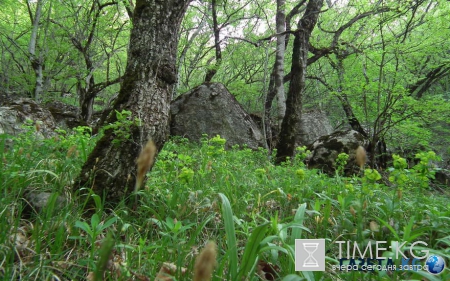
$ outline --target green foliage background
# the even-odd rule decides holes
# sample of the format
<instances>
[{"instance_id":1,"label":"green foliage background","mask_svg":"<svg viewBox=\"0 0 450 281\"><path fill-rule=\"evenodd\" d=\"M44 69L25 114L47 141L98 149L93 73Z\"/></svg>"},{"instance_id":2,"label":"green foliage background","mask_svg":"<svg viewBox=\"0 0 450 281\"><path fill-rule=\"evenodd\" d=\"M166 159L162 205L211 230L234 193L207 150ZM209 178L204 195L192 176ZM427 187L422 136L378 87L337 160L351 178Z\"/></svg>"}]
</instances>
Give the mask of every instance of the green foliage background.
<instances>
[{"instance_id":1,"label":"green foliage background","mask_svg":"<svg viewBox=\"0 0 450 281\"><path fill-rule=\"evenodd\" d=\"M391 149L399 153L386 171L367 169L359 175L345 177L338 172L333 178L305 167L306 150L302 149L295 158L277 167L266 150L252 151L244 147L225 151L223 138L203 139L199 145L177 137L165 145L135 208L129 208L125 201L113 208L97 194L90 194L96 203L95 210L84 211L84 202L67 192L97 140L86 126L71 131L59 130L53 139L39 140L30 125L28 133L15 137L0 134L0 277L6 280L82 280L93 274L110 280L153 279L164 262L172 262L179 269L174 274L178 280L189 279L198 249L209 239L215 240L219 248L219 259L213 280L258 280L257 260L274 265L277 280L449 280L450 274L448 267L440 276L433 276L424 271L370 272L334 272L328 269L337 264L337 251L332 242L338 239L356 241L362 248L370 241L426 241L428 251L450 259L450 210L448 188L434 189L429 185L436 172L435 162L445 167L449 162L449 74L450 6L446 0L409 1L325 1L334 5L324 6L311 40L311 58L315 56L314 49L324 51L332 45L338 31L342 31L330 51L308 66L308 77L303 109L319 109L326 112L336 129L347 125L340 98L347 96L356 116L370 135L382 134ZM77 82L84 86L89 75L95 75L97 82L104 82L124 74L131 23L122 0L104 10L98 20L91 47L86 53L94 62L94 69L87 69L83 54L75 47L73 38L86 43L93 20L89 14L94 4L106 4L100 1L45 0L38 38L38 54L44 58L45 100L59 100L72 104L78 104ZM260 40L275 33L275 2L265 1L217 1L223 60L213 81L224 83L249 112L261 113L275 54L275 40ZM0 17L0 92L17 97L31 94L35 78L27 50L32 26L26 1L1 0ZM193 1L183 21L179 41L178 66L180 70L175 96L201 84L208 69L215 65L210 1ZM294 272L293 238L327 238L327 272ZM40 214L29 209L23 193L30 190L53 192L48 206ZM107 101L119 90L117 84L100 91L97 101ZM290 71L292 37L286 49L285 74ZM58 208L56 195L64 195L68 203ZM292 17L291 24L294 31L301 13ZM298 2L288 1L286 9L288 14ZM416 164L408 166L406 159L417 158ZM122 130L121 124L110 124L112 129ZM132 122L123 114L122 123ZM346 157L342 155L340 165L345 165ZM368 14L347 26L356 17ZM30 1L31 13L36 4ZM390 250L382 254L391 257ZM181 267L188 268L184 276Z\"/></svg>"}]
</instances>

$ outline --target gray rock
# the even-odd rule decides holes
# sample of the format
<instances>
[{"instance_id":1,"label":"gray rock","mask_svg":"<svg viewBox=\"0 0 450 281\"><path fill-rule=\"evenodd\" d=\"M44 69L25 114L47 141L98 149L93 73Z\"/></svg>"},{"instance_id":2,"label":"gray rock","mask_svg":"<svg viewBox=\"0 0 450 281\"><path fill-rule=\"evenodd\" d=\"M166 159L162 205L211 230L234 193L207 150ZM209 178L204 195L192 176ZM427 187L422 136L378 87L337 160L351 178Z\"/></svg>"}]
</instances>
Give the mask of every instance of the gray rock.
<instances>
[{"instance_id":1,"label":"gray rock","mask_svg":"<svg viewBox=\"0 0 450 281\"><path fill-rule=\"evenodd\" d=\"M325 113L319 110L310 110L302 113L300 125L300 129L298 137L298 146L304 146L302 145L308 146L314 143L318 139L323 136L329 135L333 133L333 128L328 118Z\"/></svg>"},{"instance_id":2,"label":"gray rock","mask_svg":"<svg viewBox=\"0 0 450 281\"><path fill-rule=\"evenodd\" d=\"M369 142L359 132L352 130L345 131L337 131L330 135L324 136L315 141L309 148L311 150L312 154L309 160L308 164L310 168L317 168L328 174L334 174L336 169L335 162L338 155L343 152L349 155L348 162L345 168L345 174L349 175L353 173L357 173L359 168L356 165L355 161L356 149L360 146L367 148Z\"/></svg>"},{"instance_id":3,"label":"gray rock","mask_svg":"<svg viewBox=\"0 0 450 281\"><path fill-rule=\"evenodd\" d=\"M30 207L36 212L39 213L41 212L47 207L50 200L54 194L49 192L29 191L31 192L26 193L25 198ZM64 202L65 204L66 200L63 196L59 195L57 195L55 204L54 206L54 210L61 210L64 206Z\"/></svg>"},{"instance_id":4,"label":"gray rock","mask_svg":"<svg viewBox=\"0 0 450 281\"><path fill-rule=\"evenodd\" d=\"M226 145L228 148L236 144L242 145L246 144L250 148L255 149L260 146L263 146L263 136L260 130L252 119L237 101L233 95L231 95L224 85L217 83L210 83L201 85L178 97L171 105L171 135L183 136L191 140L199 141L204 133L211 137L218 135L227 140Z\"/></svg>"},{"instance_id":5,"label":"gray rock","mask_svg":"<svg viewBox=\"0 0 450 281\"><path fill-rule=\"evenodd\" d=\"M53 117L49 111L41 106L31 99L25 98L19 98L19 99L3 104L0 108L0 134L7 134L15 136L26 131L22 126L26 124L36 126L37 131L36 134L39 137L47 138L56 134L54 132L56 125Z\"/></svg>"},{"instance_id":6,"label":"gray rock","mask_svg":"<svg viewBox=\"0 0 450 281\"><path fill-rule=\"evenodd\" d=\"M436 184L444 185L448 187L450 187L450 171L448 170L442 169L438 171L437 171L435 175L435 179L432 181Z\"/></svg>"},{"instance_id":7,"label":"gray rock","mask_svg":"<svg viewBox=\"0 0 450 281\"><path fill-rule=\"evenodd\" d=\"M73 128L79 126L87 126L87 123L83 121L79 118L80 111L78 107L66 104L62 102L57 101L46 102L45 106L50 112L54 118L57 126L61 128Z\"/></svg>"}]
</instances>

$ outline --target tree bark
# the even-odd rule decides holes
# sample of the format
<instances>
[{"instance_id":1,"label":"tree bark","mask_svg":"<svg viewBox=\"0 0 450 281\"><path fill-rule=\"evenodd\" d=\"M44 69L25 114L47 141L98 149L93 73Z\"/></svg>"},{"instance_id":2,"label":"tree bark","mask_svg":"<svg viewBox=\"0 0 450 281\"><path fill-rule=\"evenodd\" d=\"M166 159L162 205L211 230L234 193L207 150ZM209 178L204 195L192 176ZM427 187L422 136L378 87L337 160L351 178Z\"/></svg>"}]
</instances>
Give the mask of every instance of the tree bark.
<instances>
[{"instance_id":1,"label":"tree bark","mask_svg":"<svg viewBox=\"0 0 450 281\"><path fill-rule=\"evenodd\" d=\"M264 107L264 120L266 137L269 148L271 151L276 145L276 139L281 127L282 121L285 115L286 109L286 99L284 87L284 83L286 83L284 73L284 61L285 51L288 44L289 33L277 36L277 46L276 59L270 76L268 92L266 96ZM300 12L300 9L306 0L304 0L297 4L289 13L287 18L285 12L285 0L277 0L277 9L276 22L277 34L283 33L291 30L291 18ZM271 114L272 104L275 97L277 97L278 107L278 123L276 132L272 132L272 123ZM283 46L280 45L282 41ZM281 80L281 86L279 78Z\"/></svg>"},{"instance_id":2,"label":"tree bark","mask_svg":"<svg viewBox=\"0 0 450 281\"><path fill-rule=\"evenodd\" d=\"M33 19L33 17L30 5L27 0L27 5L32 25L32 30L28 49L30 62L35 73L35 79L36 79L34 88L33 93L34 91L34 100L39 101L43 93L43 84L44 80L43 75L43 60L42 56L36 56L36 48L38 36L39 25L40 19L42 12L43 0L38 0L36 5L36 11Z\"/></svg>"},{"instance_id":3,"label":"tree bark","mask_svg":"<svg viewBox=\"0 0 450 281\"><path fill-rule=\"evenodd\" d=\"M310 0L307 5L305 12L298 24L298 30L294 34L293 53L292 58L291 75L291 79L287 96L285 116L282 123L280 134L280 140L277 146L277 152L276 163L280 163L286 161L287 157L291 157L294 155L295 143L301 116L302 104L302 97L305 85L310 35L317 22L320 11L323 4L323 0Z\"/></svg>"},{"instance_id":4,"label":"tree bark","mask_svg":"<svg viewBox=\"0 0 450 281\"><path fill-rule=\"evenodd\" d=\"M107 123L113 123L117 121L115 111L120 112L126 110L131 112L131 119L139 118L140 121L118 130L108 129L89 156L74 186L75 191L84 186L90 189L96 194L102 196L109 203L116 203L132 192L136 182L136 160L142 148L149 139L153 140L158 148L162 148L169 134L169 112L172 90L176 80L176 53L178 41L178 31L183 17L190 0L137 0L133 14L133 26L130 37L127 65L120 91L112 112L107 119ZM128 134L129 138L123 138L124 131ZM120 141L119 145L112 140Z\"/></svg>"},{"instance_id":5,"label":"tree bark","mask_svg":"<svg viewBox=\"0 0 450 281\"><path fill-rule=\"evenodd\" d=\"M279 128L285 115L286 107L286 100L283 80L284 76L284 67L285 45L285 35L277 35L276 54L276 58L274 67L275 85L276 94L277 100L278 118ZM285 12L285 0L277 0L277 13L276 17L277 33L282 34L285 30L285 23L286 19Z\"/></svg>"},{"instance_id":6,"label":"tree bark","mask_svg":"<svg viewBox=\"0 0 450 281\"><path fill-rule=\"evenodd\" d=\"M207 71L204 82L207 83L211 82L212 78L214 77L217 72L217 71L221 64L222 60L221 50L220 43L220 29L218 25L217 16L217 7L216 0L212 0L212 13L214 34L215 50L215 58L216 62L214 66Z\"/></svg>"}]
</instances>

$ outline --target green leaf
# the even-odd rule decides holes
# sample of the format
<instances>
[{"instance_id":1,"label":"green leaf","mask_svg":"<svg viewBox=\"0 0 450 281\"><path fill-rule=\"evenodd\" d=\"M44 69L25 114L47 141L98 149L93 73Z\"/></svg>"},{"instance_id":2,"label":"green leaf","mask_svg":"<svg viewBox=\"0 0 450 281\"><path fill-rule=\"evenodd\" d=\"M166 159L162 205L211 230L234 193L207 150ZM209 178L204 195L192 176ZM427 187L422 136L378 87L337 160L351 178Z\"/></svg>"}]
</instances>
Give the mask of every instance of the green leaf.
<instances>
[{"instance_id":1,"label":"green leaf","mask_svg":"<svg viewBox=\"0 0 450 281\"><path fill-rule=\"evenodd\" d=\"M380 222L390 230L397 240L398 241L400 241L400 238L398 234L393 228L390 224L378 217L376 217Z\"/></svg>"},{"instance_id":2,"label":"green leaf","mask_svg":"<svg viewBox=\"0 0 450 281\"><path fill-rule=\"evenodd\" d=\"M229 272L230 280L236 280L237 274L238 257L237 250L236 235L233 220L233 215L230 203L227 197L224 194L220 193L218 194L222 201L222 215L224 220L226 237L227 239L227 244L228 248L227 251L227 255L229 258Z\"/></svg>"},{"instance_id":3,"label":"green leaf","mask_svg":"<svg viewBox=\"0 0 450 281\"><path fill-rule=\"evenodd\" d=\"M286 276L281 280L284 281L301 281L306 279L304 278L303 278L297 275L293 274L290 274Z\"/></svg>"},{"instance_id":4,"label":"green leaf","mask_svg":"<svg viewBox=\"0 0 450 281\"><path fill-rule=\"evenodd\" d=\"M275 245L271 243L267 246L263 247L260 249L260 253L264 252L269 251L275 250L281 252L285 254L289 254L289 251L287 250L283 247Z\"/></svg>"},{"instance_id":5,"label":"green leaf","mask_svg":"<svg viewBox=\"0 0 450 281\"><path fill-rule=\"evenodd\" d=\"M96 207L96 211L99 213L100 213L102 209L102 205L100 196L96 194L92 194L91 197L94 201Z\"/></svg>"},{"instance_id":6,"label":"green leaf","mask_svg":"<svg viewBox=\"0 0 450 281\"><path fill-rule=\"evenodd\" d=\"M191 237L187 244L189 247L193 245L194 245L196 239L199 235L200 233L206 225L213 217L212 215L211 215L199 225Z\"/></svg>"},{"instance_id":7,"label":"green leaf","mask_svg":"<svg viewBox=\"0 0 450 281\"><path fill-rule=\"evenodd\" d=\"M94 235L93 232L90 227L86 222L78 221L76 221L75 224L75 226L83 230L91 236L91 239Z\"/></svg>"},{"instance_id":8,"label":"green leaf","mask_svg":"<svg viewBox=\"0 0 450 281\"><path fill-rule=\"evenodd\" d=\"M99 218L98 214L93 214L91 218L91 223L92 229L97 229L97 225L98 226L100 222L100 218Z\"/></svg>"},{"instance_id":9,"label":"green leaf","mask_svg":"<svg viewBox=\"0 0 450 281\"><path fill-rule=\"evenodd\" d=\"M110 219L104 223L101 227L100 231L103 231L104 230L113 224L117 221L117 217L114 217Z\"/></svg>"},{"instance_id":10,"label":"green leaf","mask_svg":"<svg viewBox=\"0 0 450 281\"><path fill-rule=\"evenodd\" d=\"M251 235L247 242L242 259L241 266L236 280L241 280L241 278L252 275L251 271L258 259L258 255L260 248L260 244L266 235L268 229L270 225L268 222L257 227L253 230Z\"/></svg>"},{"instance_id":11,"label":"green leaf","mask_svg":"<svg viewBox=\"0 0 450 281\"><path fill-rule=\"evenodd\" d=\"M307 205L306 203L302 203L298 208L294 217L293 223L301 225L303 225L303 222L305 218L306 207ZM295 239L301 239L302 237L302 232L304 228L298 227L296 227L292 229L292 231L290 243L293 244L295 241Z\"/></svg>"}]
</instances>

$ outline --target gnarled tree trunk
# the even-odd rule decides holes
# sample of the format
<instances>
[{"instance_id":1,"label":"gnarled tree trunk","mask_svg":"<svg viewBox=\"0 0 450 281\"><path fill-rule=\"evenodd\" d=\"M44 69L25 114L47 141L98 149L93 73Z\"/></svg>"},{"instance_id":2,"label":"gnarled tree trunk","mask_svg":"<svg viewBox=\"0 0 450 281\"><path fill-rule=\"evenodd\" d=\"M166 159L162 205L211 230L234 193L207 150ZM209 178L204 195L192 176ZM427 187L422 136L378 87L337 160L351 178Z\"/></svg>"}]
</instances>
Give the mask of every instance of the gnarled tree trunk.
<instances>
[{"instance_id":1,"label":"gnarled tree trunk","mask_svg":"<svg viewBox=\"0 0 450 281\"><path fill-rule=\"evenodd\" d=\"M133 14L133 27L130 37L127 66L122 82L120 93L114 105L114 109L108 117L107 124L117 121L115 111L127 110L132 112L131 119L139 118L140 122L117 129L109 129L97 144L84 166L73 188L89 187L97 194L104 197L108 203L115 203L133 191L136 179L136 160L141 149L149 139L153 139L158 148L162 147L169 134L169 112L172 90L176 80L176 52L178 41L177 33L188 4L190 0L168 0L164 1L152 0L137 0ZM128 134L129 138L123 138L124 134Z\"/></svg>"}]
</instances>

